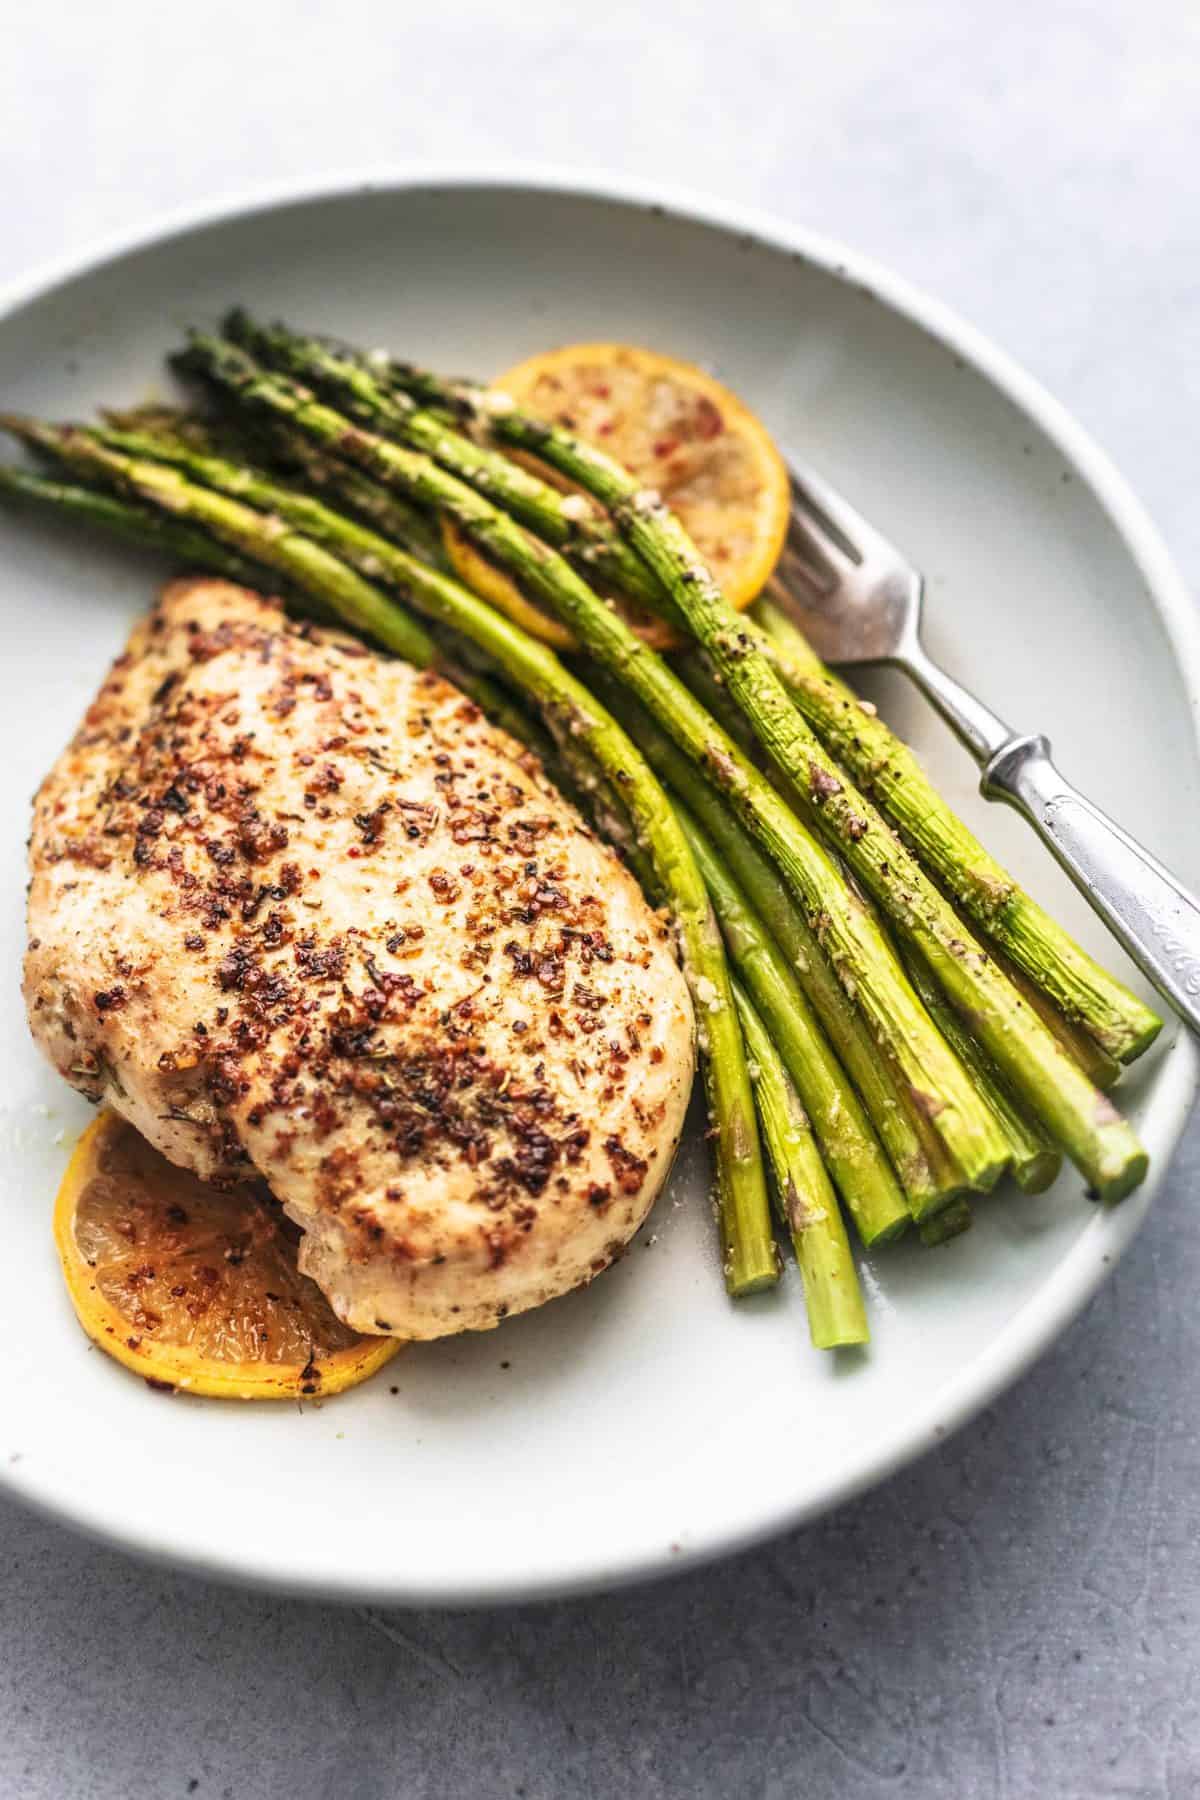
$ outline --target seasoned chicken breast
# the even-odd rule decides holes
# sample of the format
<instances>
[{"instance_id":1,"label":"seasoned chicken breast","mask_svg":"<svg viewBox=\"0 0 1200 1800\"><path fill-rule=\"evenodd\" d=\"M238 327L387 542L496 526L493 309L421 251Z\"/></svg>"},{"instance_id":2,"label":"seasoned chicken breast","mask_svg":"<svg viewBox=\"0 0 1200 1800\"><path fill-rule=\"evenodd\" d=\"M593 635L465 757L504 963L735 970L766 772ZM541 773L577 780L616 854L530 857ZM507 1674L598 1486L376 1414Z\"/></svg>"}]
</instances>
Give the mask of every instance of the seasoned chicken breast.
<instances>
[{"instance_id":1,"label":"seasoned chicken breast","mask_svg":"<svg viewBox=\"0 0 1200 1800\"><path fill-rule=\"evenodd\" d=\"M667 924L524 751L442 678L373 655L340 635L290 625L275 603L221 582L174 583L135 633L35 801L25 993L33 1033L55 1067L87 1096L108 1101L174 1162L212 1180L259 1173L304 1232L300 1262L352 1327L414 1339L485 1327L588 1281L610 1262L644 1219L667 1173L683 1121L693 1070L692 1015Z\"/></svg>"}]
</instances>

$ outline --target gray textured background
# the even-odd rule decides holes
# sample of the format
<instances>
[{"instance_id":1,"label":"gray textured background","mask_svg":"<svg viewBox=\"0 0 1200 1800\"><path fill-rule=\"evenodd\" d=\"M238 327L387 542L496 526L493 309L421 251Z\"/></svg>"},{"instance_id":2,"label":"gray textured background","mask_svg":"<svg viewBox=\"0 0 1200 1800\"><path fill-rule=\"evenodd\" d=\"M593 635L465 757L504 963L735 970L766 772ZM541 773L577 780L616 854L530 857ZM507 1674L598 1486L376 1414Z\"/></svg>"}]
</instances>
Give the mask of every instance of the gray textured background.
<instances>
[{"instance_id":1,"label":"gray textured background","mask_svg":"<svg viewBox=\"0 0 1200 1800\"><path fill-rule=\"evenodd\" d=\"M1106 1291L1033 1375L942 1451L831 1519L731 1564L612 1598L477 1615L338 1611L218 1590L140 1567L0 1503L0 1793L38 1800L158 1800L159 1796L466 1800L744 1796L746 1800L1007 1800L1200 1795L1200 1566L1195 1527L1200 1250L1192 1197L1200 1140L1193 1129L1142 1239ZM1200 571L1200 275L1196 199L1200 105L1200 9L1194 0L872 0L568 5L348 0L178 6L111 0L102 7L32 5L7 18L0 81L5 213L0 280L152 214L276 180L412 157L544 157L689 183L843 237L941 295L1016 354L1080 415L1131 477L1193 580Z\"/></svg>"}]
</instances>

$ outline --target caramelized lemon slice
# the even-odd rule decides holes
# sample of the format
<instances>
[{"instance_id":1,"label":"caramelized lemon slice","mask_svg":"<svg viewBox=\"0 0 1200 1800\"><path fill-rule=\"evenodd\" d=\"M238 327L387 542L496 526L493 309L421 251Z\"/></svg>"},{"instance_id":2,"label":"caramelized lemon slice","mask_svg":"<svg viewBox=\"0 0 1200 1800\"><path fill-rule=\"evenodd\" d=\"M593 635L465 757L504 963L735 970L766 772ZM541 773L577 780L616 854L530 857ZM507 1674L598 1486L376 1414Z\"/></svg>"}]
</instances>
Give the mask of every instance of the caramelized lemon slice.
<instances>
[{"instance_id":1,"label":"caramelized lemon slice","mask_svg":"<svg viewBox=\"0 0 1200 1800\"><path fill-rule=\"evenodd\" d=\"M335 1394L363 1381L398 1352L397 1340L359 1335L340 1322L315 1284L297 1271L297 1233L263 1189L246 1185L222 1192L169 1163L118 1115L105 1111L94 1121L75 1149L59 1191L54 1220L56 1242L71 1299L84 1330L100 1348L156 1385L224 1398L281 1399Z\"/></svg>"},{"instance_id":2,"label":"caramelized lemon slice","mask_svg":"<svg viewBox=\"0 0 1200 1800\"><path fill-rule=\"evenodd\" d=\"M462 583L532 635L557 649L573 649L576 641L568 628L527 599L513 579L504 571L485 557L451 518L443 517L441 527L443 542L452 567Z\"/></svg>"},{"instance_id":3,"label":"caramelized lemon slice","mask_svg":"<svg viewBox=\"0 0 1200 1800\"><path fill-rule=\"evenodd\" d=\"M536 355L497 377L493 384L535 417L563 425L603 449L661 495L683 523L731 603L742 610L761 592L777 561L787 532L790 502L788 472L765 426L730 390L698 367L649 350L611 342L571 345ZM524 626L558 647L571 641L562 626L528 601L509 578L478 554L453 525L446 530L447 549L461 578ZM636 629L661 646L674 641L662 623L635 620Z\"/></svg>"}]
</instances>

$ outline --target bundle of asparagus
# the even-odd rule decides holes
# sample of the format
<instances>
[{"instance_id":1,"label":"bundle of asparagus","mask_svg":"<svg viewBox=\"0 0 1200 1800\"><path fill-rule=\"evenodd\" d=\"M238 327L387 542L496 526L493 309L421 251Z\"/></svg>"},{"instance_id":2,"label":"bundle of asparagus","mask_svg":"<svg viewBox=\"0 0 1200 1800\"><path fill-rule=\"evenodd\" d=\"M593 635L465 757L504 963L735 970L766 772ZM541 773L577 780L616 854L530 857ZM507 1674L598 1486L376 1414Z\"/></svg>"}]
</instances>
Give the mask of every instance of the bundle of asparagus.
<instances>
[{"instance_id":1,"label":"bundle of asparagus","mask_svg":"<svg viewBox=\"0 0 1200 1800\"><path fill-rule=\"evenodd\" d=\"M444 667L499 724L534 746L673 915L698 1018L728 1291L741 1296L778 1277L762 1147L802 1275L813 1342L823 1348L865 1341L867 1325L838 1201L868 1247L917 1224L926 1242L940 1242L971 1222L967 1196L990 1189L1006 1169L1031 1194L1052 1183L1066 1154L1098 1197L1117 1201L1144 1176L1146 1154L1102 1090L1152 1040L1160 1022L1021 891L942 801L905 747L827 671L781 613L761 602L753 619L731 609L675 517L625 469L571 432L525 415L507 396L233 313L222 335L196 334L174 364L218 403L215 415L112 415L99 426L55 426L9 417L3 425L53 467L53 477L0 468L0 498L67 513L207 568L316 606L418 665ZM447 520L571 632L582 653L576 670L445 570L438 526ZM596 580L667 619L692 647L671 661L651 650L591 583ZM526 451L575 485L570 495L511 458Z\"/></svg>"}]
</instances>

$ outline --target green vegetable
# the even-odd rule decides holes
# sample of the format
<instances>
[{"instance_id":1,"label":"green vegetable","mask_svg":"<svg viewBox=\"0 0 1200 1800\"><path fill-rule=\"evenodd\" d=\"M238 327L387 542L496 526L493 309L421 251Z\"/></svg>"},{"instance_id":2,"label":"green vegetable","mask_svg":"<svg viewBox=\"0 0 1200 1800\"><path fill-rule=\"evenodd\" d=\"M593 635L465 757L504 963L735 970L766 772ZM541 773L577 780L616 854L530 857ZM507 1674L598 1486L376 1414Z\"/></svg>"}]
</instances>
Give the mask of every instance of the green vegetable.
<instances>
[{"instance_id":1,"label":"green vegetable","mask_svg":"<svg viewBox=\"0 0 1200 1800\"><path fill-rule=\"evenodd\" d=\"M802 1277L812 1343L818 1350L867 1343L869 1332L858 1279L843 1220L801 1102L770 1036L744 989L735 983L736 999L749 1054L759 1115L773 1170L778 1213L790 1236Z\"/></svg>"},{"instance_id":2,"label":"green vegetable","mask_svg":"<svg viewBox=\"0 0 1200 1800\"><path fill-rule=\"evenodd\" d=\"M859 1099L810 1008L796 974L739 887L720 854L678 798L674 806L707 887L731 959L792 1080L812 1126L826 1167L867 1246L900 1233L910 1217L904 1196Z\"/></svg>"},{"instance_id":3,"label":"green vegetable","mask_svg":"<svg viewBox=\"0 0 1200 1800\"><path fill-rule=\"evenodd\" d=\"M936 791L913 752L822 663L790 620L768 601L759 601L754 613L765 634L761 640L795 703L827 747L893 822L923 863L937 876L985 935L1069 1017L1084 1026L1107 1054L1125 1063L1141 1054L1159 1033L1163 1021L1089 956L986 850Z\"/></svg>"}]
</instances>

